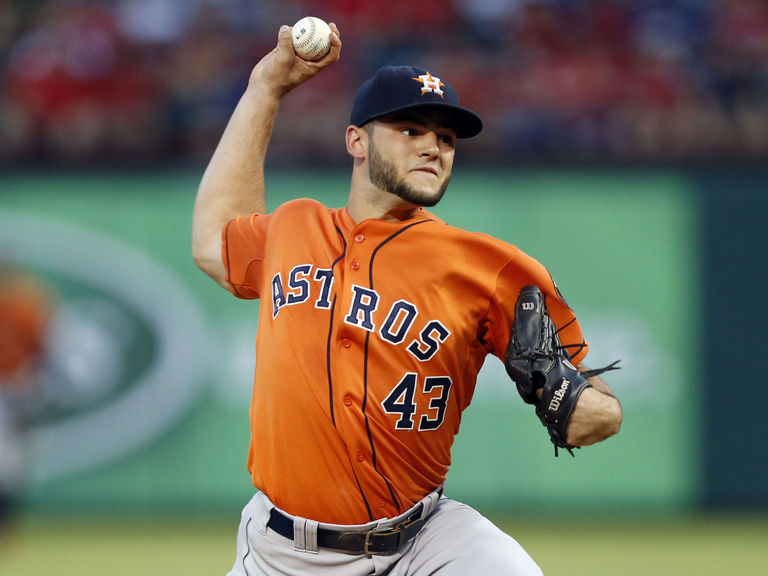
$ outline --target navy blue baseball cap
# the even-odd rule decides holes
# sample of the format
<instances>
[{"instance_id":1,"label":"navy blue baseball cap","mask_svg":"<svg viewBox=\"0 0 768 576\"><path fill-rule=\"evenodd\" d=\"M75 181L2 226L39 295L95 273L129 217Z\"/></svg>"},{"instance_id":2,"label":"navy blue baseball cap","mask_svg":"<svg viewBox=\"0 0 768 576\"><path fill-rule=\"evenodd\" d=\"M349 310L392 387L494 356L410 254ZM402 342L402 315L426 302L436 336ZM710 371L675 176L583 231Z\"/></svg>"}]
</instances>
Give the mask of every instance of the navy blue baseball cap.
<instances>
[{"instance_id":1,"label":"navy blue baseball cap","mask_svg":"<svg viewBox=\"0 0 768 576\"><path fill-rule=\"evenodd\" d=\"M474 112L459 105L459 99L456 90L442 79L419 67L407 66L386 66L379 69L374 76L362 84L355 97L351 112L350 123L356 126L362 126L372 120L397 111L423 107L431 107L439 109L447 115L453 124L458 138L469 138L479 134L483 126L481 118Z\"/></svg>"}]
</instances>

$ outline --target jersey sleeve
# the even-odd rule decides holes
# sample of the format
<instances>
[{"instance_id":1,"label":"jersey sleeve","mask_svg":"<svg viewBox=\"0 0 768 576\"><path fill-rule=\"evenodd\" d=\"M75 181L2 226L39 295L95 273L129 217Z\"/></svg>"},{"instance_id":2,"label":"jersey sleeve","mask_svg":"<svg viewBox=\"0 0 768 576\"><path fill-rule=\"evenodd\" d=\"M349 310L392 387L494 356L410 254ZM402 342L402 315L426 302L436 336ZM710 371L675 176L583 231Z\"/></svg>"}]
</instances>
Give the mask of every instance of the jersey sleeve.
<instances>
[{"instance_id":1,"label":"jersey sleeve","mask_svg":"<svg viewBox=\"0 0 768 576\"><path fill-rule=\"evenodd\" d=\"M235 218L226 224L222 231L222 260L226 270L226 279L233 294L239 298L248 299L256 299L261 296L260 292L263 270L263 262L266 251L266 234L270 216L261 214L254 214Z\"/></svg>"},{"instance_id":2,"label":"jersey sleeve","mask_svg":"<svg viewBox=\"0 0 768 576\"><path fill-rule=\"evenodd\" d=\"M544 295L549 314L557 328L557 332L561 345L565 346L573 364L578 365L586 357L588 345L575 314L565 300L558 287L547 269L532 257L518 250L513 260L501 270L489 311L487 338L490 343L489 350L503 361L510 336L516 301L520 290L527 285L537 285Z\"/></svg>"}]
</instances>

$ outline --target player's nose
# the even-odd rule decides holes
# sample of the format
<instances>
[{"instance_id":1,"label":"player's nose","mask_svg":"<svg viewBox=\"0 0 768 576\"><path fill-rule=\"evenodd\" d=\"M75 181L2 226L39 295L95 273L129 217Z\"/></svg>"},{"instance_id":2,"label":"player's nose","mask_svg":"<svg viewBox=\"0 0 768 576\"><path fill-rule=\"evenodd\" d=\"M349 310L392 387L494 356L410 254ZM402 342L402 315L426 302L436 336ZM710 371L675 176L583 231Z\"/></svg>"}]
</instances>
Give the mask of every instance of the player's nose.
<instances>
[{"instance_id":1,"label":"player's nose","mask_svg":"<svg viewBox=\"0 0 768 576\"><path fill-rule=\"evenodd\" d=\"M427 131L420 137L420 154L424 156L438 156L440 148L439 144L440 139L437 133L432 131Z\"/></svg>"}]
</instances>

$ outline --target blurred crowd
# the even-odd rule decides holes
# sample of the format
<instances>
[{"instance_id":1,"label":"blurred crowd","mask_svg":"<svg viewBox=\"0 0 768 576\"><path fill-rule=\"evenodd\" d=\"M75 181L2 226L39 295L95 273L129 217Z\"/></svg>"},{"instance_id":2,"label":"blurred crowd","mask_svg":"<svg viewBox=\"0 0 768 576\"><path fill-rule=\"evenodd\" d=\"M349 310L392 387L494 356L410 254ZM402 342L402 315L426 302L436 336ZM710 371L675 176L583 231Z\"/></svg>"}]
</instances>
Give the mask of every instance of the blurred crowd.
<instances>
[{"instance_id":1,"label":"blurred crowd","mask_svg":"<svg viewBox=\"0 0 768 576\"><path fill-rule=\"evenodd\" d=\"M667 162L765 159L768 151L768 0L392 0L368 2L341 0L0 0L0 163L7 166L35 163L74 164L197 161L210 155L256 61L274 46L278 27L310 14L339 24L344 44L341 62L286 99L275 133L269 161L290 166L298 153L302 165L336 165L347 161L342 138L355 88L381 64L416 64L444 77L458 89L463 103L477 110L485 119L486 131L461 153L483 163L548 162Z\"/></svg>"}]
</instances>

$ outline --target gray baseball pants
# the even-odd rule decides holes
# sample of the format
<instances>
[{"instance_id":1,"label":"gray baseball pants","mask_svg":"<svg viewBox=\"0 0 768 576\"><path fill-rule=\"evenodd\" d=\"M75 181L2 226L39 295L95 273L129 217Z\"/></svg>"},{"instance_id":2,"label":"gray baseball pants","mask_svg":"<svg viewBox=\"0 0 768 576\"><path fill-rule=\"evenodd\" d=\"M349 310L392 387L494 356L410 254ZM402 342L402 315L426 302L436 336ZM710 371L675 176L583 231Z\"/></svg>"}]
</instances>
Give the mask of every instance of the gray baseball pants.
<instances>
[{"instance_id":1,"label":"gray baseball pants","mask_svg":"<svg viewBox=\"0 0 768 576\"><path fill-rule=\"evenodd\" d=\"M467 576L473 574L500 576L543 576L540 569L517 541L502 531L471 507L441 496L435 492L423 499L422 515L426 520L419 533L397 552L385 554L359 555L313 546L312 531L318 524L294 516L295 539L289 539L271 530L267 525L273 505L265 495L257 493L243 510L237 538L237 557L229 576L424 576L430 575L449 576ZM409 516L410 511L397 518L373 522L353 529L386 529L397 525L401 519ZM324 527L333 525L319 524Z\"/></svg>"}]
</instances>

